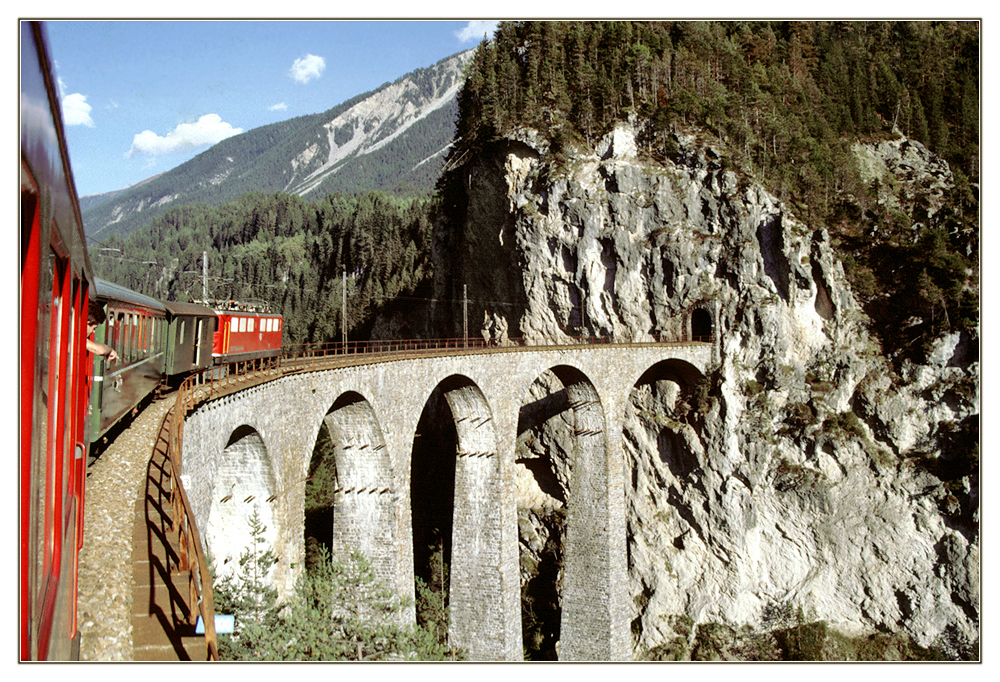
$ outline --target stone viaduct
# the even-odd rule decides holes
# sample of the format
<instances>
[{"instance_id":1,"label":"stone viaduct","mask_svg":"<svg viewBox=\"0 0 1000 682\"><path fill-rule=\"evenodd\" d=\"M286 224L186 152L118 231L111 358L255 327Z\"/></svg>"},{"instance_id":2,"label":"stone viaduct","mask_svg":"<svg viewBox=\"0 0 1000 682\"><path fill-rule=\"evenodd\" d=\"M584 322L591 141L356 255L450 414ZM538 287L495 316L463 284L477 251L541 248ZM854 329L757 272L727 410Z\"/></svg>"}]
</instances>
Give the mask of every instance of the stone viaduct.
<instances>
[{"instance_id":1,"label":"stone viaduct","mask_svg":"<svg viewBox=\"0 0 1000 682\"><path fill-rule=\"evenodd\" d=\"M636 383L670 375L689 381L707 373L715 347L708 343L687 343L482 349L443 356L386 360L288 375L200 405L185 419L183 481L217 575L224 575L250 542L248 516L254 507L267 528L266 537L279 559L271 576L280 594L289 592L303 567L304 483L321 427L325 424L335 445L337 488L333 509L333 552L356 546L367 554L382 579L404 597L414 597L414 567L411 516L411 459L421 415L434 390L446 400L457 436L450 577L450 635L454 645L465 649L472 660L519 660L523 657L517 507L513 478L520 412L533 382L550 370L564 385L575 425L575 449L566 508L559 654L560 660L623 660L631 658L630 603L627 574L625 489L626 467L621 443L626 405Z\"/></svg>"}]
</instances>

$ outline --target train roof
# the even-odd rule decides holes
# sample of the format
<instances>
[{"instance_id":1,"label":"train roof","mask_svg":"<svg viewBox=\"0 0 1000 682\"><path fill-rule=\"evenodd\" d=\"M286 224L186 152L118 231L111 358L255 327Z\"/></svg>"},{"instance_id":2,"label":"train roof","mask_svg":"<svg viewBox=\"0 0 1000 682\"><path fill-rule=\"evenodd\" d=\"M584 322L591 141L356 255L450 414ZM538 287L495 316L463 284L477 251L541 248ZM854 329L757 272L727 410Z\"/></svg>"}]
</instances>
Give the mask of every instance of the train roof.
<instances>
[{"instance_id":1,"label":"train roof","mask_svg":"<svg viewBox=\"0 0 1000 682\"><path fill-rule=\"evenodd\" d=\"M94 281L77 195L69 158L56 83L49 52L45 26L37 21L21 21L20 27L20 106L21 190L34 194L42 211L42 221L58 234L70 256L69 265L74 272L81 272L88 282ZM22 232L23 248L27 248L27 238ZM88 298L94 298L92 286Z\"/></svg>"},{"instance_id":2,"label":"train roof","mask_svg":"<svg viewBox=\"0 0 1000 682\"><path fill-rule=\"evenodd\" d=\"M282 317L281 313L270 312L266 311L257 310L235 309L217 308L213 311L219 315L233 315L243 317L259 317L263 316L272 317Z\"/></svg>"},{"instance_id":3,"label":"train roof","mask_svg":"<svg viewBox=\"0 0 1000 682\"><path fill-rule=\"evenodd\" d=\"M174 315L194 316L205 317L216 317L216 311L203 305L192 303L164 301L163 304L168 312Z\"/></svg>"},{"instance_id":4,"label":"train roof","mask_svg":"<svg viewBox=\"0 0 1000 682\"><path fill-rule=\"evenodd\" d=\"M95 285L97 300L113 300L140 306L164 312L168 309L159 301L150 297L143 295L124 287L99 278L95 278Z\"/></svg>"}]
</instances>

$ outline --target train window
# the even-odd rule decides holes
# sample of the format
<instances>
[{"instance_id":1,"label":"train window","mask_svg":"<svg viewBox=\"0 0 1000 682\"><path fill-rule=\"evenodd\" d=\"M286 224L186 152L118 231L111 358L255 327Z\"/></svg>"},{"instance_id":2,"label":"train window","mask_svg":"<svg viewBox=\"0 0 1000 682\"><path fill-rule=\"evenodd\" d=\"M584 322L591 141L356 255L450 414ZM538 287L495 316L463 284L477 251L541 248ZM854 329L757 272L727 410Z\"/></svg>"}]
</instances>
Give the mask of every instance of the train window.
<instances>
[{"instance_id":1,"label":"train window","mask_svg":"<svg viewBox=\"0 0 1000 682\"><path fill-rule=\"evenodd\" d=\"M230 333L234 333L238 331L238 318L234 317L230 317Z\"/></svg>"},{"instance_id":2,"label":"train window","mask_svg":"<svg viewBox=\"0 0 1000 682\"><path fill-rule=\"evenodd\" d=\"M248 327L247 331L252 333L254 330L254 324L255 318L250 317L252 318L248 318Z\"/></svg>"},{"instance_id":3,"label":"train window","mask_svg":"<svg viewBox=\"0 0 1000 682\"><path fill-rule=\"evenodd\" d=\"M107 316L105 334L105 343L107 343L118 352L118 340L116 334L115 316L113 311L107 310Z\"/></svg>"},{"instance_id":4,"label":"train window","mask_svg":"<svg viewBox=\"0 0 1000 682\"><path fill-rule=\"evenodd\" d=\"M128 314L129 352L129 361L131 362L136 359L137 343L137 322L135 313Z\"/></svg>"},{"instance_id":5,"label":"train window","mask_svg":"<svg viewBox=\"0 0 1000 682\"><path fill-rule=\"evenodd\" d=\"M125 323L125 317L124 313L119 312L117 316L117 322L115 332L115 341L113 347L115 347L119 356L119 362L124 362L127 356L127 339Z\"/></svg>"},{"instance_id":6,"label":"train window","mask_svg":"<svg viewBox=\"0 0 1000 682\"><path fill-rule=\"evenodd\" d=\"M179 344L184 342L186 327L185 320L182 319L179 326L178 341Z\"/></svg>"},{"instance_id":7,"label":"train window","mask_svg":"<svg viewBox=\"0 0 1000 682\"><path fill-rule=\"evenodd\" d=\"M34 419L32 441L31 474L29 543L34 561L29 564L29 589L35 598L30 601L36 610L31 616L37 623L43 601L40 597L44 584L45 520L49 515L47 508L46 483L49 419L48 409L50 394L50 354L52 350L52 314L57 301L52 279L55 268L55 255L50 249L47 264L43 255L39 274L36 348L34 405L33 410Z\"/></svg>"},{"instance_id":8,"label":"train window","mask_svg":"<svg viewBox=\"0 0 1000 682\"><path fill-rule=\"evenodd\" d=\"M247 323L247 318L242 317L238 319L240 319L239 326L239 330L240 332L244 332L246 331Z\"/></svg>"},{"instance_id":9,"label":"train window","mask_svg":"<svg viewBox=\"0 0 1000 682\"><path fill-rule=\"evenodd\" d=\"M281 327L281 322L282 322L281 318L277 318L275 319L276 325L276 331L280 331Z\"/></svg>"},{"instance_id":10,"label":"train window","mask_svg":"<svg viewBox=\"0 0 1000 682\"><path fill-rule=\"evenodd\" d=\"M47 512L43 534L44 572L48 575L58 564L60 547L57 543L58 530L61 526L62 496L63 431L67 426L63 420L65 415L60 408L65 399L64 392L67 380L68 338L67 284L68 280L66 262L57 256L54 260L54 275L52 288L49 357L49 376L47 402L48 422L47 451L48 455L47 473L44 479L47 490L45 508Z\"/></svg>"}]
</instances>

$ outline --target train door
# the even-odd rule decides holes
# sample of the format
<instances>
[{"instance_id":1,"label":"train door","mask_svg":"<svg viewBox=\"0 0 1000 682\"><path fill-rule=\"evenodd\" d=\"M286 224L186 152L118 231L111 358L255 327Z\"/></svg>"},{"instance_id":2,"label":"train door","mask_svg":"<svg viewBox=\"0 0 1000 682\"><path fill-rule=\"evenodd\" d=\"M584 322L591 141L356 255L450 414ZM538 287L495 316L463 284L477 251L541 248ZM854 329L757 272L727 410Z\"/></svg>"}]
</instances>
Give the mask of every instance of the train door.
<instances>
[{"instance_id":1,"label":"train door","mask_svg":"<svg viewBox=\"0 0 1000 682\"><path fill-rule=\"evenodd\" d=\"M197 319L195 334L193 339L192 362L192 367L198 368L202 366L201 357L203 345L202 340L204 320L200 318Z\"/></svg>"}]
</instances>

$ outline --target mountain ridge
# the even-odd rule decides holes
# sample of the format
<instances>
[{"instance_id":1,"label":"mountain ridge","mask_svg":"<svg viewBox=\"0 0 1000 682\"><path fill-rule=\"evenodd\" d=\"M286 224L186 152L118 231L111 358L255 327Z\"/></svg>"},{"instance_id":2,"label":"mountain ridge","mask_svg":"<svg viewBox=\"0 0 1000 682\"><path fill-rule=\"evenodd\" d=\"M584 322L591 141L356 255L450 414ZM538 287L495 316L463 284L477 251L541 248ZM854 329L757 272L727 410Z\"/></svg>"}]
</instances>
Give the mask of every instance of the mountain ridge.
<instances>
[{"instance_id":1,"label":"mountain ridge","mask_svg":"<svg viewBox=\"0 0 1000 682\"><path fill-rule=\"evenodd\" d=\"M334 192L352 194L373 189L404 194L430 193L454 136L458 96L473 49L451 55L428 67L417 69L373 90L355 96L324 112L309 114L262 126L222 141L183 164L128 188L95 196L84 202L83 215L86 232L93 236L126 235L172 207L194 203L219 205L252 191L295 194L314 201Z\"/></svg>"}]
</instances>

